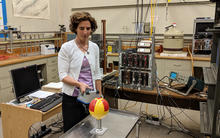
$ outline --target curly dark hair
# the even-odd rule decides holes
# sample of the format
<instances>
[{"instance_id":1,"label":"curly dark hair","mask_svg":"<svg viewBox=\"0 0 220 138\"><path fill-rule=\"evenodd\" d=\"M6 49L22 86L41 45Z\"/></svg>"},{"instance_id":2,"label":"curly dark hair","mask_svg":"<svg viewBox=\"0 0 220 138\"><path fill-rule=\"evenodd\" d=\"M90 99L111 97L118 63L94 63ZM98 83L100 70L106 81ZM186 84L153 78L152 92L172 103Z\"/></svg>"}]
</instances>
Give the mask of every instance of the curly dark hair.
<instances>
[{"instance_id":1,"label":"curly dark hair","mask_svg":"<svg viewBox=\"0 0 220 138\"><path fill-rule=\"evenodd\" d=\"M76 30L80 22L85 21L89 21L91 25L91 27L92 33L96 31L97 27L97 23L95 19L89 14L91 13L85 12L76 12L72 14L70 18L70 23L69 28L71 31L72 32L76 34L77 34Z\"/></svg>"}]
</instances>

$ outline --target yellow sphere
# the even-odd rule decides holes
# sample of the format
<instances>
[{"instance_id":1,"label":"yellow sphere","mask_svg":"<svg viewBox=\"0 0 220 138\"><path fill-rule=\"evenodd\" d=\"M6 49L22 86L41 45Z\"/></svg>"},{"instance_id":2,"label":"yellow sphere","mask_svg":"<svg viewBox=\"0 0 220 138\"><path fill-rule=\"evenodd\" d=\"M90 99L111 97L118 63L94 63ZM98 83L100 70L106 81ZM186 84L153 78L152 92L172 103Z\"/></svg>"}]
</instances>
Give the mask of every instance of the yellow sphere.
<instances>
[{"instance_id":1,"label":"yellow sphere","mask_svg":"<svg viewBox=\"0 0 220 138\"><path fill-rule=\"evenodd\" d=\"M107 101L105 99L101 98L97 98L93 99L90 103L89 107L89 111L92 116L98 120L102 119L109 111L109 105Z\"/></svg>"}]
</instances>

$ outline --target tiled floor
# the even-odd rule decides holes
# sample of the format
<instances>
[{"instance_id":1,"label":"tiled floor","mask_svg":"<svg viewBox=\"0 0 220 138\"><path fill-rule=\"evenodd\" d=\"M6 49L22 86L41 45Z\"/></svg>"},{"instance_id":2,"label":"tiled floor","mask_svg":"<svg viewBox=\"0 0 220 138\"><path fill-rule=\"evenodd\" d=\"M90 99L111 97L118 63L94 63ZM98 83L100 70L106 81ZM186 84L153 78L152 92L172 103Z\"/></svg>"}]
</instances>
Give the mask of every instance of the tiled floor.
<instances>
[{"instance_id":1,"label":"tiled floor","mask_svg":"<svg viewBox=\"0 0 220 138\"><path fill-rule=\"evenodd\" d=\"M128 103L126 100L120 100L119 103L119 108L124 110L125 109L132 112L139 113L141 112L141 115L143 116L147 114L156 115L161 112L165 111L164 123L169 124L171 124L171 120L170 117L171 117L167 109L162 106L159 106L155 105L129 101ZM185 134L181 132L173 131L169 134L168 133L170 129L166 127L162 126L158 126L146 123L144 117L142 117L142 122L140 126L140 133L139 137L142 138L191 138L192 136ZM171 108L171 110L179 121L181 121L184 126L187 130L193 131L193 135L197 137L203 137L201 136L203 135L199 134L200 124L200 115L199 111L197 111L175 108ZM134 128L129 135L128 138L135 138L136 130L136 128ZM58 133L60 134L46 136L46 138L56 138L63 133ZM1 117L0 119L0 138L3 138L2 133ZM177 125L173 119L172 118L172 123L177 126Z\"/></svg>"}]
</instances>

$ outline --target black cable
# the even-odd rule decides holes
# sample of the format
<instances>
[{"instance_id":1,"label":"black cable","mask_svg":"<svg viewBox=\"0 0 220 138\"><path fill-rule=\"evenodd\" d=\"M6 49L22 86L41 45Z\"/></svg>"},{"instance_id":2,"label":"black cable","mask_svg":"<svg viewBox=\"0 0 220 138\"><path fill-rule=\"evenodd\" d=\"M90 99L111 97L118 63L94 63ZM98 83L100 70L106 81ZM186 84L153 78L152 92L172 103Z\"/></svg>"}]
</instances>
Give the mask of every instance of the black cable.
<instances>
[{"instance_id":1,"label":"black cable","mask_svg":"<svg viewBox=\"0 0 220 138\"><path fill-rule=\"evenodd\" d=\"M175 119L175 120L180 128L179 123L184 127L186 127L182 124L181 120L180 122L178 118L177 120L177 116L176 118L175 114L171 113L173 112L170 112ZM168 100L171 105L172 106L173 106L170 100L168 98ZM178 105L177 106L179 109ZM171 111L171 109L169 110ZM171 97L171 99L172 99L172 98ZM167 108L167 107L166 106L166 108ZM172 117L171 116L171 118L172 118Z\"/></svg>"},{"instance_id":2,"label":"black cable","mask_svg":"<svg viewBox=\"0 0 220 138\"><path fill-rule=\"evenodd\" d=\"M143 19L147 20L147 16L149 11L150 5L150 0L149 1L145 15L145 18Z\"/></svg>"},{"instance_id":3,"label":"black cable","mask_svg":"<svg viewBox=\"0 0 220 138\"><path fill-rule=\"evenodd\" d=\"M169 80L169 77L167 76L165 76L161 79L160 80L157 76L158 82L162 82L166 84L168 84L168 83L163 81L163 79L168 78Z\"/></svg>"},{"instance_id":4,"label":"black cable","mask_svg":"<svg viewBox=\"0 0 220 138\"><path fill-rule=\"evenodd\" d=\"M53 128L51 134L54 134L59 133L63 131L63 121L62 117L60 118L59 119L59 114L57 114L57 120L53 120L55 121L47 126L49 127L58 128L58 130L55 130Z\"/></svg>"},{"instance_id":5,"label":"black cable","mask_svg":"<svg viewBox=\"0 0 220 138\"><path fill-rule=\"evenodd\" d=\"M39 131L39 128L38 130L32 126L29 128L28 134L29 138L31 135L34 135L32 131L31 130L33 129L35 132L36 135ZM31 131L32 133L29 132Z\"/></svg>"},{"instance_id":6,"label":"black cable","mask_svg":"<svg viewBox=\"0 0 220 138\"><path fill-rule=\"evenodd\" d=\"M141 5L141 22L140 20L141 26L140 25L141 29L140 33L143 32L143 9L144 5L143 4L143 0L142 0Z\"/></svg>"},{"instance_id":7,"label":"black cable","mask_svg":"<svg viewBox=\"0 0 220 138\"><path fill-rule=\"evenodd\" d=\"M172 101L175 105L174 107L176 107L180 110L184 112L183 113L185 116L196 124L199 125L198 123L197 123L185 113L183 109L181 109L173 99L172 97L168 96Z\"/></svg>"},{"instance_id":8,"label":"black cable","mask_svg":"<svg viewBox=\"0 0 220 138\"><path fill-rule=\"evenodd\" d=\"M187 130L185 129L186 127L180 122L182 121L179 121L175 115L175 114L172 113L171 108L170 111L166 105L165 107L171 115L171 122L173 118L174 119L178 126L182 129L184 129L181 131L184 131L182 132L190 135L193 136L190 132L190 131L186 133L184 130ZM160 91L158 85L156 85L157 89L157 94L158 92L157 99L158 100L158 96L162 97L161 98L161 103L163 101L162 94L161 96ZM170 102L171 106L172 104L169 99L167 100ZM183 127L183 128L180 126L181 124ZM177 107L178 107L178 106L176 103ZM157 73L156 76L157 78ZM160 82L156 83L157 84ZM168 97L170 97L169 95ZM158 101L156 102L158 103ZM156 68L156 65L155 66Z\"/></svg>"},{"instance_id":9,"label":"black cable","mask_svg":"<svg viewBox=\"0 0 220 138\"><path fill-rule=\"evenodd\" d=\"M186 132L183 130L186 130L184 125L178 120L176 116L172 113L171 108L170 106L168 109L167 105L166 107L168 111L171 115L171 129L169 133L171 132L173 127L172 123L172 119L173 120L177 123L178 127L182 129L181 131L182 131ZM175 131L177 131L176 128Z\"/></svg>"},{"instance_id":10,"label":"black cable","mask_svg":"<svg viewBox=\"0 0 220 138\"><path fill-rule=\"evenodd\" d=\"M136 32L138 35L139 25L139 0L137 0L136 9L137 9L136 18L137 16L136 21L137 19L136 24Z\"/></svg>"},{"instance_id":11,"label":"black cable","mask_svg":"<svg viewBox=\"0 0 220 138\"><path fill-rule=\"evenodd\" d=\"M124 110L127 110L125 109L127 105L129 102L129 100L127 100L127 102L124 107Z\"/></svg>"},{"instance_id":12,"label":"black cable","mask_svg":"<svg viewBox=\"0 0 220 138\"><path fill-rule=\"evenodd\" d=\"M171 122L172 123L172 119L175 120L176 124L177 122L178 127L182 129L183 131L185 127L184 125L183 125L181 121L180 122L178 118L177 120L177 118L173 113L170 108L172 107L167 108L169 107L166 106L166 108L171 115ZM172 128L172 124L171 125Z\"/></svg>"},{"instance_id":13,"label":"black cable","mask_svg":"<svg viewBox=\"0 0 220 138\"><path fill-rule=\"evenodd\" d=\"M193 136L190 132L190 131L187 130L187 133L186 131L185 127L186 128L182 123L176 116L176 115L172 113L171 108L168 108L166 105L165 107L170 114L171 116L171 121L174 120L178 126L178 127L182 129L182 132L190 135ZM158 96L157 94L156 100L157 106L160 102L160 105L162 105L163 99L162 94L161 96L160 90L158 84L159 84L159 80L157 78L156 81L156 85ZM173 100L171 101L172 100L168 99L169 102L172 106L173 104L172 102L174 102L178 108L179 108L178 106L172 98L171 99ZM159 110L157 107L158 111L158 117L160 114L159 115ZM160 101L158 101L159 95L160 97ZM166 77L165 75L165 77L160 80L160 81ZM156 79L157 77L157 72L156 74ZM169 98L170 98L170 96L168 96ZM156 69L156 64L155 67ZM165 111L164 112L165 114Z\"/></svg>"},{"instance_id":14,"label":"black cable","mask_svg":"<svg viewBox=\"0 0 220 138\"><path fill-rule=\"evenodd\" d=\"M163 116L162 113L161 113L161 119L165 118L165 108L164 105L162 104L163 99L160 100L160 107L163 106ZM160 108L160 110L162 109ZM162 96L161 96L162 97ZM162 111L161 112L162 112Z\"/></svg>"},{"instance_id":15,"label":"black cable","mask_svg":"<svg viewBox=\"0 0 220 138\"><path fill-rule=\"evenodd\" d=\"M115 107L117 102L118 104L117 99L119 98L120 100L120 95L118 91L119 87L119 83L120 82L116 81L116 86L114 100L114 105ZM119 96L118 97L118 98L115 97Z\"/></svg>"},{"instance_id":16,"label":"black cable","mask_svg":"<svg viewBox=\"0 0 220 138\"><path fill-rule=\"evenodd\" d=\"M174 105L169 101L172 106L177 108L182 111L183 110L183 112L188 118L188 114L187 116L183 109L180 108L178 105L170 95L168 95L168 99L169 97L168 101L170 98L174 104ZM197 123L189 117L189 119L195 123L196 125Z\"/></svg>"},{"instance_id":17,"label":"black cable","mask_svg":"<svg viewBox=\"0 0 220 138\"><path fill-rule=\"evenodd\" d=\"M169 110L167 106L165 106L167 108L168 111L173 116L173 118L176 121L177 125L183 130L179 132L182 132L191 136L195 137L190 130L186 129L186 127L182 124L182 122L176 117L176 115L172 113L171 109ZM181 125L183 126L183 128L180 126ZM179 131L179 130L175 130L175 131ZM170 102L170 100L168 100ZM172 117L171 118L172 119ZM171 103L170 103L171 104ZM171 107L170 107L171 108ZM170 112L169 111L170 111Z\"/></svg>"},{"instance_id":18,"label":"black cable","mask_svg":"<svg viewBox=\"0 0 220 138\"><path fill-rule=\"evenodd\" d=\"M176 116L180 115L183 111L180 112L174 115ZM164 121L170 119L172 117L168 117L163 120Z\"/></svg>"},{"instance_id":19,"label":"black cable","mask_svg":"<svg viewBox=\"0 0 220 138\"><path fill-rule=\"evenodd\" d=\"M143 102L142 101L139 109L139 117L141 114L141 110Z\"/></svg>"}]
</instances>

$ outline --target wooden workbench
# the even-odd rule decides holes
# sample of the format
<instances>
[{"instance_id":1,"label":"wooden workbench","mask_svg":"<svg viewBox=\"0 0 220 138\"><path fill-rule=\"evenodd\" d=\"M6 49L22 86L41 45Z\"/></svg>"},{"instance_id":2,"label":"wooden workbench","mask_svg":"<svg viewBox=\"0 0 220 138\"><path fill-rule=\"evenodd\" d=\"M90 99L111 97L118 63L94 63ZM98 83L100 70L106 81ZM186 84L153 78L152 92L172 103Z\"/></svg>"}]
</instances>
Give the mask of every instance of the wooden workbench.
<instances>
[{"instance_id":1,"label":"wooden workbench","mask_svg":"<svg viewBox=\"0 0 220 138\"><path fill-rule=\"evenodd\" d=\"M29 56L19 56L10 58L5 60L1 60L0 63L0 67L3 66L14 64L20 63L28 61L38 60L39 59L51 57L59 55L56 53L55 54L43 55Z\"/></svg>"},{"instance_id":2,"label":"wooden workbench","mask_svg":"<svg viewBox=\"0 0 220 138\"><path fill-rule=\"evenodd\" d=\"M191 60L191 57L189 56L184 57L170 56L160 56L160 54L159 53L155 53L155 58L158 59L172 59L187 60ZM209 61L212 59L208 56L202 56L204 57L200 56L193 56L192 59L193 57L193 61Z\"/></svg>"},{"instance_id":3,"label":"wooden workbench","mask_svg":"<svg viewBox=\"0 0 220 138\"><path fill-rule=\"evenodd\" d=\"M187 60L191 60L191 57L190 56L184 57L169 56L160 56L160 54L159 53L155 53L155 58L158 59L172 59ZM200 56L193 56L193 60L196 61L210 61L211 58L207 56L202 56L204 57ZM108 53L107 56L112 57L118 57L119 55L119 53Z\"/></svg>"},{"instance_id":4,"label":"wooden workbench","mask_svg":"<svg viewBox=\"0 0 220 138\"><path fill-rule=\"evenodd\" d=\"M163 89L159 96L158 94L156 90L157 89L151 90L141 90L126 88L120 88L117 94L117 91L114 86L109 85L105 85L103 89L104 89L104 94L105 98L109 101L110 107L114 108L118 108L118 103L116 99L118 98L123 99L136 101L148 103L165 105L168 106L178 107L188 109L199 110L199 104L200 102L204 102L208 99L205 97L201 97L195 94L191 94L187 96L180 95L166 89Z\"/></svg>"}]
</instances>

